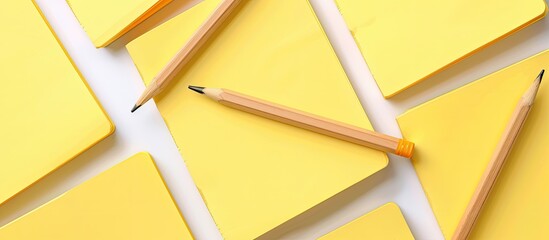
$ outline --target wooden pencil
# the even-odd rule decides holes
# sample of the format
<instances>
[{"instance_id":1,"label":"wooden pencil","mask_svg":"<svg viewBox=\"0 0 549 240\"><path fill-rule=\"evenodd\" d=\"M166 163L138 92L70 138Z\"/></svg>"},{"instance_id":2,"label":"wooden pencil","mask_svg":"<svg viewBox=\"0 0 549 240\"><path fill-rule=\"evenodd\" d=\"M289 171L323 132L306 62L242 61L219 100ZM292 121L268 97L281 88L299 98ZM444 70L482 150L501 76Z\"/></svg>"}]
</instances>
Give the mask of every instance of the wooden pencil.
<instances>
[{"instance_id":1,"label":"wooden pencil","mask_svg":"<svg viewBox=\"0 0 549 240\"><path fill-rule=\"evenodd\" d=\"M190 89L201 94L204 94L214 100L226 106L257 115L287 124L305 129L343 140L385 152L393 153L408 158L412 158L414 147L414 143L405 140L368 130L346 124L283 106L224 89L189 86Z\"/></svg>"},{"instance_id":2,"label":"wooden pencil","mask_svg":"<svg viewBox=\"0 0 549 240\"><path fill-rule=\"evenodd\" d=\"M176 54L171 60L158 74L147 87L135 104L131 111L134 112L144 104L164 90L181 70L193 57L224 22L243 0L224 0L194 34L191 38Z\"/></svg>"},{"instance_id":3,"label":"wooden pencil","mask_svg":"<svg viewBox=\"0 0 549 240\"><path fill-rule=\"evenodd\" d=\"M467 239L472 230L477 219L496 181L518 135L525 122L534 102L544 74L543 69L536 79L519 101L506 128L486 169L462 217L452 238L454 240L463 240Z\"/></svg>"}]
</instances>

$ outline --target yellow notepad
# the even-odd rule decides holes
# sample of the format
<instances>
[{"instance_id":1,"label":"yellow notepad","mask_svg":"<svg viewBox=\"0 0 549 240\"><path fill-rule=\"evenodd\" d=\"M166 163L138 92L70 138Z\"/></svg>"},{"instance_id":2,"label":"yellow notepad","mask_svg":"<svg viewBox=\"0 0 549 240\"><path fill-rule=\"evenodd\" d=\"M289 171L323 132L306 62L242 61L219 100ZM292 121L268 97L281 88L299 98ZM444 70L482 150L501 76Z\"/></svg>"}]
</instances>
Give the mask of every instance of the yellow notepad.
<instances>
[{"instance_id":1,"label":"yellow notepad","mask_svg":"<svg viewBox=\"0 0 549 240\"><path fill-rule=\"evenodd\" d=\"M386 240L413 240L414 238L410 231L404 218L398 206L393 203L388 203L375 210L319 238L319 240L361 240L365 239Z\"/></svg>"},{"instance_id":2,"label":"yellow notepad","mask_svg":"<svg viewBox=\"0 0 549 240\"><path fill-rule=\"evenodd\" d=\"M417 144L413 163L438 221L446 238L450 239L489 161L518 101L542 69L549 69L549 50L541 53L433 100L410 111L399 117L398 120L404 136ZM542 83L533 108L517 141L475 227L471 239L540 239L549 237L549 204L549 193L545 190L549 181L549 124L549 85Z\"/></svg>"},{"instance_id":3,"label":"yellow notepad","mask_svg":"<svg viewBox=\"0 0 549 240\"><path fill-rule=\"evenodd\" d=\"M17 239L98 240L140 239L147 240L153 239L172 240L189 240L193 239L187 226L157 170L153 161L147 153L140 153L61 195L52 201L8 224L0 229L0 239Z\"/></svg>"},{"instance_id":4,"label":"yellow notepad","mask_svg":"<svg viewBox=\"0 0 549 240\"><path fill-rule=\"evenodd\" d=\"M66 0L82 26L96 47L104 47L110 44L156 12L173 0Z\"/></svg>"},{"instance_id":5,"label":"yellow notepad","mask_svg":"<svg viewBox=\"0 0 549 240\"><path fill-rule=\"evenodd\" d=\"M0 91L0 107L2 111L0 129L0 151L3 155L0 159L0 204L107 136L113 132L114 127L88 88L36 7L32 1L7 1L0 9L0 24L2 31L0 60L2 84Z\"/></svg>"},{"instance_id":6,"label":"yellow notepad","mask_svg":"<svg viewBox=\"0 0 549 240\"><path fill-rule=\"evenodd\" d=\"M255 0L245 2L230 21L194 60L189 67L156 102L217 225L225 239L253 239L334 195L385 167L388 157L383 153L222 106L187 89L189 84L213 87L223 87L368 129L372 128L324 32L307 0ZM207 0L161 26L145 34L128 45L129 51L145 81L149 82L185 43L196 29L212 12L220 0Z\"/></svg>"},{"instance_id":7,"label":"yellow notepad","mask_svg":"<svg viewBox=\"0 0 549 240\"><path fill-rule=\"evenodd\" d=\"M391 1L375 0L335 0L365 59L381 91L385 97L390 97L477 51L481 48L514 32L540 19L545 15L546 7L544 0L460 0L456 1L438 0L418 0L414 1L404 0Z\"/></svg>"}]
</instances>

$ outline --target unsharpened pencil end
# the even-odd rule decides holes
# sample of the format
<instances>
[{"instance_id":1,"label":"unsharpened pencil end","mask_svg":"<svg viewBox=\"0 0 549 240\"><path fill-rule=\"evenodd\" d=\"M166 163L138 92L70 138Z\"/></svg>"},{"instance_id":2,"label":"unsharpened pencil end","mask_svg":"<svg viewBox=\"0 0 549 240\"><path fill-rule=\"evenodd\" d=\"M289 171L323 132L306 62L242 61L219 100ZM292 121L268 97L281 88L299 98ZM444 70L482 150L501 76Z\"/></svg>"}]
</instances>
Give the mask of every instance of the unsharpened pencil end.
<instances>
[{"instance_id":1,"label":"unsharpened pencil end","mask_svg":"<svg viewBox=\"0 0 549 240\"><path fill-rule=\"evenodd\" d=\"M542 69L542 70L538 76L537 79L541 82L542 81L545 70L546 69Z\"/></svg>"},{"instance_id":2,"label":"unsharpened pencil end","mask_svg":"<svg viewBox=\"0 0 549 240\"><path fill-rule=\"evenodd\" d=\"M143 105L134 105L134 106L131 111L131 113L133 113Z\"/></svg>"},{"instance_id":3,"label":"unsharpened pencil end","mask_svg":"<svg viewBox=\"0 0 549 240\"><path fill-rule=\"evenodd\" d=\"M401 139L398 144L395 154L411 159L413 155L414 149L415 144L412 142L406 141L408 140Z\"/></svg>"},{"instance_id":4,"label":"unsharpened pencil end","mask_svg":"<svg viewBox=\"0 0 549 240\"><path fill-rule=\"evenodd\" d=\"M198 93L203 94L204 94L204 91L202 90L206 89L204 87L194 86L189 86L188 88Z\"/></svg>"}]
</instances>

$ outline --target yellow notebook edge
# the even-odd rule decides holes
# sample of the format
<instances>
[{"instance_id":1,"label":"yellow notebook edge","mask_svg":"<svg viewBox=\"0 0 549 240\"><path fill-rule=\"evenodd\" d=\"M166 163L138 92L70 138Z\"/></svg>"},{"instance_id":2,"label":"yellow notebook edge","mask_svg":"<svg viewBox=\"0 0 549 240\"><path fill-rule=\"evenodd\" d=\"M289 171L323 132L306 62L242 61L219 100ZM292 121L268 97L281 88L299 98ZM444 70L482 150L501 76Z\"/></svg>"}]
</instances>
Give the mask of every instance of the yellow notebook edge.
<instances>
[{"instance_id":1,"label":"yellow notebook edge","mask_svg":"<svg viewBox=\"0 0 549 240\"><path fill-rule=\"evenodd\" d=\"M397 91L391 93L387 93L383 92L377 83L376 79L376 84L382 93L384 98L387 99L391 98L406 90L431 77L449 68L453 65L467 58L497 42L525 28L542 19L547 15L548 8L546 2L544 2L545 7L541 13L529 21L506 33L499 37L494 39L464 55L449 63L445 65L431 73L426 75L410 84ZM355 41L360 50L363 51L359 43ZM353 40L354 38L353 31L349 30L353 36Z\"/></svg>"},{"instance_id":2,"label":"yellow notebook edge","mask_svg":"<svg viewBox=\"0 0 549 240\"><path fill-rule=\"evenodd\" d=\"M32 0L37 10L55 38L61 48L70 62L74 69L78 74L81 80L88 90L90 94L93 98L97 105L101 110L105 118L110 124L110 128L108 132L104 137L93 143L90 147L96 144L112 134L116 129L114 124L112 120L107 113L95 94L89 85L86 79L81 72L68 52L62 43L40 8L36 2L36 0ZM90 148L88 148L79 153L79 154L83 152Z\"/></svg>"},{"instance_id":3,"label":"yellow notebook edge","mask_svg":"<svg viewBox=\"0 0 549 240\"><path fill-rule=\"evenodd\" d=\"M343 192L351 188L356 185L363 180L375 174L384 169L387 165L386 165L374 172L369 176L363 179L358 182L353 183L352 185L348 187L343 189L335 194L324 200L316 204L302 212L290 218L271 229L257 236L257 238L261 238L266 235L277 230L279 227L290 223L296 218L307 213L320 205L325 203L331 201L331 199L337 196ZM390 205L391 203L395 205L396 205L400 212L400 208L396 203L392 202L387 202L389 203L384 204L365 214L366 215L375 211L378 210L386 205ZM350 222L347 223L338 227L337 229L346 225L350 223ZM352 222L361 218L362 217L359 217L351 221ZM206 204L207 205L207 201L204 201ZM202 195L202 192L199 193ZM204 199L203 195L202 198Z\"/></svg>"},{"instance_id":4,"label":"yellow notebook edge","mask_svg":"<svg viewBox=\"0 0 549 240\"><path fill-rule=\"evenodd\" d=\"M469 86L472 85L476 84L481 80L491 75L496 74L516 65L529 60L529 59L534 58L547 52L549 52L549 48L548 48L518 61L502 68L493 72L487 74L474 80L471 82L467 83L464 85L454 89L449 90L448 92L442 93L439 95L425 102L418 104L418 105L407 110L403 113L399 114L400 115L396 118L398 124L399 117L400 118L409 113L415 111L413 110L419 109L427 105L429 105L433 102L438 100L438 99L448 95L454 94L460 90ZM402 133L402 128L401 130ZM400 124L399 127L400 128Z\"/></svg>"},{"instance_id":5,"label":"yellow notebook edge","mask_svg":"<svg viewBox=\"0 0 549 240\"><path fill-rule=\"evenodd\" d=\"M369 123L369 124L372 128L372 130L375 130L371 124L369 117L360 98L359 98L354 86L353 85L345 68L342 64L336 52L332 43L329 38L312 5L309 0L307 0L307 2L308 6L314 17L316 22L323 34L323 36L326 42L328 42L331 50L331 53L337 61L339 67L342 71L344 76L346 77L348 85L349 85L353 92L355 96L356 101L358 102L362 109L364 116ZM388 154L384 153L383 153L385 160L384 166L380 169L377 171L372 174L374 174L387 167L389 162Z\"/></svg>"},{"instance_id":6,"label":"yellow notebook edge","mask_svg":"<svg viewBox=\"0 0 549 240\"><path fill-rule=\"evenodd\" d=\"M25 218L27 216L32 214L37 211L38 211L43 207L63 197L71 192L83 184L93 179L102 175L106 172L110 170L120 164L124 162L123 160L122 162L118 163L104 171L90 178L66 191L55 197L43 203L39 206L20 216L6 224L2 226L0 226L0 230L4 229L2 228L7 228L9 225L14 224L18 221ZM127 160L141 154L147 154L150 158L150 155L146 152L140 152L126 159Z\"/></svg>"},{"instance_id":7,"label":"yellow notebook edge","mask_svg":"<svg viewBox=\"0 0 549 240\"><path fill-rule=\"evenodd\" d=\"M184 223L187 230L191 235L194 239L195 237L184 216L176 200L170 190L157 164L153 157L147 152L141 152L136 154L137 155L142 154L146 154L152 163L165 189L169 195L180 216Z\"/></svg>"},{"instance_id":8,"label":"yellow notebook edge","mask_svg":"<svg viewBox=\"0 0 549 240\"><path fill-rule=\"evenodd\" d=\"M150 7L135 19L125 26L121 27L122 23L126 20L130 18L131 13L135 12L136 10L144 8L148 2L143 3L137 7L114 24L107 30L105 32L95 39L91 39L93 43L96 48L103 48L108 46L131 30L136 27L155 13L160 10L171 2L173 0L160 0ZM71 10L79 22L81 26L85 29L78 18L70 2L66 0L67 3L71 9Z\"/></svg>"},{"instance_id":9,"label":"yellow notebook edge","mask_svg":"<svg viewBox=\"0 0 549 240\"><path fill-rule=\"evenodd\" d=\"M29 215L30 215L51 203L56 201L61 198L73 191L83 184L84 184L96 178L101 176L112 169L137 156L142 155L146 156L147 160L151 162L164 187L169 195L181 218L185 224L186 228L193 238L195 238L184 217L179 207L167 185L164 179L155 162L154 158L147 152L139 152L129 157L123 161L116 164L104 171L86 180L80 184L66 191L26 213L20 216L6 224L2 226L0 226L0 230L7 227L12 224L13 224Z\"/></svg>"},{"instance_id":10,"label":"yellow notebook edge","mask_svg":"<svg viewBox=\"0 0 549 240\"><path fill-rule=\"evenodd\" d=\"M193 184L196 188L199 194L200 194L200 199L205 203L203 204L207 207L208 213L208 214L213 221L215 223L216 227L223 237L223 235L221 229L216 221L214 217L211 213L210 208L208 205L208 202L201 189L194 182L194 178L192 175L191 177L193 180ZM165 186L170 194L170 196L174 202L179 213L184 220L186 226L188 230L194 238L194 235L187 223L182 212L170 191L162 175L160 175L163 182ZM161 115L162 118L167 127L170 132L170 139L171 137L173 143L179 148L172 134L170 129L172 129L163 115ZM187 164L185 159L179 150L178 149L179 154L182 158L185 165ZM155 162L155 167L160 174L159 170ZM154 97L152 100L155 101Z\"/></svg>"},{"instance_id":11,"label":"yellow notebook edge","mask_svg":"<svg viewBox=\"0 0 549 240\"><path fill-rule=\"evenodd\" d=\"M399 216L405 224L406 226L407 234L408 232L410 236L414 236L413 235L405 218L403 214L399 205L394 202L388 202L384 204L381 204L383 205L377 207L371 211L364 214L348 222L341 225L329 232L323 235L320 239L342 229L346 227L354 224L359 223L366 217L377 212L385 210L387 208L395 208Z\"/></svg>"},{"instance_id":12,"label":"yellow notebook edge","mask_svg":"<svg viewBox=\"0 0 549 240\"><path fill-rule=\"evenodd\" d=\"M438 100L440 98L450 95L457 94L460 90L476 84L479 84L481 80L493 74L496 74L505 71L505 70L523 62L527 61L530 59L549 52L549 49L547 49L530 56L523 59L505 67L481 77L473 81L455 89L451 90L436 97L426 102L422 103L415 107L414 107L399 115L396 120L399 127L400 132L402 133L403 137L406 137L401 127L400 118L416 110L427 106ZM416 171L416 175L418 178L422 187L422 189L428 200L429 204L431 204L431 198L428 192L424 189L421 178ZM431 206L431 210L434 216L437 221L438 226L442 229L442 227L438 221L438 218ZM413 164L413 158L412 161ZM415 166L414 169L415 172Z\"/></svg>"},{"instance_id":13,"label":"yellow notebook edge","mask_svg":"<svg viewBox=\"0 0 549 240\"><path fill-rule=\"evenodd\" d=\"M86 80L86 79L81 72L68 52L52 27L36 2L36 0L32 0L35 7L38 12L54 37L70 62L74 69L78 73L80 80L84 83L90 94L93 98L103 113L105 117L109 122L111 126L110 130L107 136L115 132L115 126L113 122L105 110ZM102 140L101 138L98 142Z\"/></svg>"},{"instance_id":14,"label":"yellow notebook edge","mask_svg":"<svg viewBox=\"0 0 549 240\"><path fill-rule=\"evenodd\" d=\"M116 34L112 35L108 31L93 42L96 48L102 48L108 46L118 39L123 36L131 30L138 26L150 17L155 13L160 10L171 2L173 0L163 0L165 1L160 1L152 6L146 11ZM108 30L114 32L117 30Z\"/></svg>"},{"instance_id":15,"label":"yellow notebook edge","mask_svg":"<svg viewBox=\"0 0 549 240\"><path fill-rule=\"evenodd\" d=\"M98 106L104 114L105 118L109 123L110 127L107 133L102 137L98 139L87 147L83 149L70 158L44 175L37 179L33 182L27 186L11 196L0 203L0 206L5 203L12 199L16 196L22 192L26 190L53 172L57 170L78 156L109 136L115 131L115 126L110 118L102 106L89 86L87 82L62 44L57 35L43 14L43 13L35 1L36 0L32 0L33 3L36 9L41 16L43 20L50 30L52 34L56 39L58 43L63 50L66 56L75 70L79 74L80 80L84 83L92 97L93 97Z\"/></svg>"},{"instance_id":16,"label":"yellow notebook edge","mask_svg":"<svg viewBox=\"0 0 549 240\"><path fill-rule=\"evenodd\" d=\"M68 190L55 197L54 198L43 203L29 211L18 217L12 220L6 224L2 226L0 226L0 230L1 230L8 227L13 224L14 224L20 220L33 213L40 210L42 207L50 203L51 202L53 202L69 193L70 191L74 189L75 188L72 188Z\"/></svg>"},{"instance_id":17,"label":"yellow notebook edge","mask_svg":"<svg viewBox=\"0 0 549 240\"><path fill-rule=\"evenodd\" d=\"M410 232L409 227L405 219L401 209L399 205L394 202L388 202L384 204L381 204L383 205L377 207L373 210L364 214L363 215L356 218L351 221L340 226L336 229L336 230L359 221L362 220L360 219L375 212L378 212L386 208L390 208L391 207L396 208L396 210L402 218L408 227L408 232L409 230Z\"/></svg>"}]
</instances>

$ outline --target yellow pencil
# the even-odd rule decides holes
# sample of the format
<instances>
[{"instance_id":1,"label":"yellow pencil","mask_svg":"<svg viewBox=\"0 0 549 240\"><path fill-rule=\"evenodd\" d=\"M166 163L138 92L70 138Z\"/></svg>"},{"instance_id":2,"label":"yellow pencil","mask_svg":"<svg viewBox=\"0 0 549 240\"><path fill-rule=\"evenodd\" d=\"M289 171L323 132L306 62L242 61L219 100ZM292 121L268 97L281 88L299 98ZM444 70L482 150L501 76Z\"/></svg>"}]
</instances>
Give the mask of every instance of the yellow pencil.
<instances>
[{"instance_id":1,"label":"yellow pencil","mask_svg":"<svg viewBox=\"0 0 549 240\"><path fill-rule=\"evenodd\" d=\"M214 100L224 105L280 122L312 131L336 138L382 151L396 154L404 157L411 158L413 153L414 143L405 140L350 125L307 113L269 102L224 89L198 87L196 86L189 86L190 89L201 94L204 94Z\"/></svg>"},{"instance_id":2,"label":"yellow pencil","mask_svg":"<svg viewBox=\"0 0 549 240\"><path fill-rule=\"evenodd\" d=\"M493 155L465 211L452 238L454 240L463 240L467 239L491 190L495 183L518 135L532 107L543 77L544 71L543 69L536 79L520 100L516 107L500 141L497 146Z\"/></svg>"},{"instance_id":3,"label":"yellow pencil","mask_svg":"<svg viewBox=\"0 0 549 240\"><path fill-rule=\"evenodd\" d=\"M159 73L147 87L135 104L131 111L132 113L135 111L148 101L157 95L165 89L179 72L193 57L215 32L237 7L242 0L224 0L207 20L201 26L187 43L183 47Z\"/></svg>"}]
</instances>

